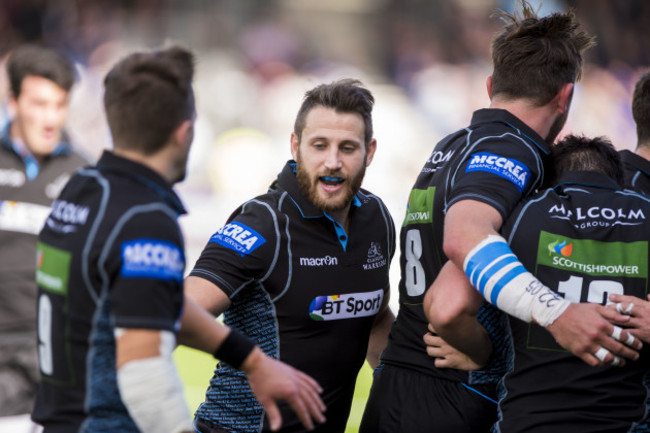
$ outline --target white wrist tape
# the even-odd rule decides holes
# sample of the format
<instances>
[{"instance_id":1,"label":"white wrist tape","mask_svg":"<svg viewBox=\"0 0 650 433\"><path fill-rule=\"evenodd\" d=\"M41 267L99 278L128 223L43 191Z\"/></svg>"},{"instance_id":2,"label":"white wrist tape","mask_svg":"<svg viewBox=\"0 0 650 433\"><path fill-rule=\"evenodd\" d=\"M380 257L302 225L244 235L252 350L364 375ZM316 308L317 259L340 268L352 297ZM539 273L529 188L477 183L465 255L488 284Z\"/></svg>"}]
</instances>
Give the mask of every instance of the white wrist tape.
<instances>
[{"instance_id":1,"label":"white wrist tape","mask_svg":"<svg viewBox=\"0 0 650 433\"><path fill-rule=\"evenodd\" d=\"M192 431L192 424L188 408L183 396L183 387L172 359L171 354L175 346L175 335L168 331L161 331L161 356L130 361L117 370L118 382L121 397L131 416L142 432L175 433L186 431Z\"/></svg>"},{"instance_id":2,"label":"white wrist tape","mask_svg":"<svg viewBox=\"0 0 650 433\"><path fill-rule=\"evenodd\" d=\"M553 323L569 306L570 302L551 290L540 282L534 275L527 271L510 248L503 237L495 235L490 235L469 252L465 259L463 267L468 278L472 284L486 300L505 312L526 322L534 321L544 327Z\"/></svg>"}]
</instances>

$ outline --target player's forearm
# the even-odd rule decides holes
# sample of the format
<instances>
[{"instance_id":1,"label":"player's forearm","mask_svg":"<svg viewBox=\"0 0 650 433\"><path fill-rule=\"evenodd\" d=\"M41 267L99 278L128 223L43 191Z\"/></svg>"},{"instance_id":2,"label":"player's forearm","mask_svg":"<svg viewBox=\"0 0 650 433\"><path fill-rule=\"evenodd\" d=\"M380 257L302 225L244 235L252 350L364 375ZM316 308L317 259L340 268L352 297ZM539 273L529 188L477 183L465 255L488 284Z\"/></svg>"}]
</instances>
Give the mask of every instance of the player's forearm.
<instances>
[{"instance_id":1,"label":"player's forearm","mask_svg":"<svg viewBox=\"0 0 650 433\"><path fill-rule=\"evenodd\" d=\"M181 327L177 335L178 343L212 354L222 343L228 334L229 330L227 327L217 322L214 316L200 306L193 300L185 295L183 314L181 318Z\"/></svg>"},{"instance_id":2,"label":"player's forearm","mask_svg":"<svg viewBox=\"0 0 650 433\"><path fill-rule=\"evenodd\" d=\"M379 366L381 353L386 346L392 325L395 319L394 315L389 307L386 307L377 317L374 322L370 334L366 358L371 368L375 368Z\"/></svg>"},{"instance_id":3,"label":"player's forearm","mask_svg":"<svg viewBox=\"0 0 650 433\"><path fill-rule=\"evenodd\" d=\"M171 355L175 345L175 338L173 332L144 329L123 329L119 328L115 330L116 339L117 379L121 398L133 419L141 431L152 431L164 433L176 433L191 431L191 419L183 395L183 388Z\"/></svg>"},{"instance_id":4,"label":"player's forearm","mask_svg":"<svg viewBox=\"0 0 650 433\"><path fill-rule=\"evenodd\" d=\"M500 214L492 207L484 203L471 200L463 200L452 205L446 213L444 224L443 247L445 254L459 269L463 269L463 264L468 253L488 235L497 234L503 222Z\"/></svg>"},{"instance_id":5,"label":"player's forearm","mask_svg":"<svg viewBox=\"0 0 650 433\"><path fill-rule=\"evenodd\" d=\"M438 335L450 345L466 355L474 362L478 365L485 366L489 361L492 351L492 345L488 334L484 327L482 327L475 316L464 315L457 317L457 320L447 326L437 327L435 328Z\"/></svg>"},{"instance_id":6,"label":"player's forearm","mask_svg":"<svg viewBox=\"0 0 650 433\"><path fill-rule=\"evenodd\" d=\"M470 200L463 200L452 205L445 216L444 251L457 267L464 270L471 283L486 300L505 312L527 322L534 321L542 326L549 326L567 307L570 303L545 286L521 264L506 242L498 233L502 223L502 218L496 210L487 204Z\"/></svg>"},{"instance_id":7,"label":"player's forearm","mask_svg":"<svg viewBox=\"0 0 650 433\"><path fill-rule=\"evenodd\" d=\"M489 337L485 329L481 326L476 317L483 300L477 292L471 285L462 271L450 261L443 266L434 282L425 294L424 303L424 312L436 332L445 342L469 357L478 365L485 365L490 358L492 347Z\"/></svg>"}]
</instances>

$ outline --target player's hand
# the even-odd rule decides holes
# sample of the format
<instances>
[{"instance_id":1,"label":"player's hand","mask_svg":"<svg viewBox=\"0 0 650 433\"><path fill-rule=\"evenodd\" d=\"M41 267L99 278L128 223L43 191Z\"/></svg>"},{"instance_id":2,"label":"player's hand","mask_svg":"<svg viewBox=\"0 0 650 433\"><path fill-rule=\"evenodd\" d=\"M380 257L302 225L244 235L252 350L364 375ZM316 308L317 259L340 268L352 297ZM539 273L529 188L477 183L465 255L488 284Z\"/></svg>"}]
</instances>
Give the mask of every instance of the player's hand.
<instances>
[{"instance_id":1,"label":"player's hand","mask_svg":"<svg viewBox=\"0 0 650 433\"><path fill-rule=\"evenodd\" d=\"M594 303L572 303L553 323L546 328L560 345L592 366L616 365L621 366L625 364L624 358L632 360L638 359L642 343L638 338L632 338L631 334L617 326L613 323L625 324L629 319L612 309Z\"/></svg>"},{"instance_id":2,"label":"player's hand","mask_svg":"<svg viewBox=\"0 0 650 433\"><path fill-rule=\"evenodd\" d=\"M426 350L428 355L435 358L434 365L438 368L453 368L461 370L476 370L481 368L485 365L480 365L475 362L469 357L448 344L439 336L435 332L435 330L431 324L428 325L429 331L423 338L426 345Z\"/></svg>"},{"instance_id":3,"label":"player's hand","mask_svg":"<svg viewBox=\"0 0 650 433\"><path fill-rule=\"evenodd\" d=\"M276 431L281 427L282 421L280 412L277 406L277 400L282 400L288 403L306 428L310 430L314 428L314 421L322 423L326 420L323 412L327 409L320 397L322 389L314 379L302 372L286 364L264 354L257 346L242 365L242 369L247 375L252 390L258 400L265 410L269 420L271 430Z\"/></svg>"},{"instance_id":4,"label":"player's hand","mask_svg":"<svg viewBox=\"0 0 650 433\"><path fill-rule=\"evenodd\" d=\"M619 325L624 325L630 329L625 329L636 337L647 343L650 343L650 302L644 300L636 297L616 294L611 294L608 299L614 303L607 306L612 309L622 314L628 318L625 322L613 322ZM650 299L650 294L647 298Z\"/></svg>"}]
</instances>

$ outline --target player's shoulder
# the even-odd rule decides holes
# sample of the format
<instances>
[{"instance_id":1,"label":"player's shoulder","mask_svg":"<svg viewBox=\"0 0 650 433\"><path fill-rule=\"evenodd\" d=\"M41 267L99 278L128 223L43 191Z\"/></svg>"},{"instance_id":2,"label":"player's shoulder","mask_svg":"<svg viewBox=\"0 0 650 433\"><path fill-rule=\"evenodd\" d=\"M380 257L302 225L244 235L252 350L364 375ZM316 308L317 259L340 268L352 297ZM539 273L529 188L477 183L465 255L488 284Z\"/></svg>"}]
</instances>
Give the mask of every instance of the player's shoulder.
<instances>
[{"instance_id":1,"label":"player's shoulder","mask_svg":"<svg viewBox=\"0 0 650 433\"><path fill-rule=\"evenodd\" d=\"M273 190L250 199L244 202L232 212L226 223L220 230L233 230L240 233L245 232L252 233L263 238L267 238L276 234L280 231L280 227L284 225L287 218L286 212L283 208L282 203L287 197L280 191ZM241 228L242 232L235 228L236 227Z\"/></svg>"},{"instance_id":2,"label":"player's shoulder","mask_svg":"<svg viewBox=\"0 0 650 433\"><path fill-rule=\"evenodd\" d=\"M386 229L390 232L394 232L394 222L391 213L386 205L380 197L364 189L360 189L356 194L356 198L360 203L361 205L355 214L360 215L361 219L368 221L368 223L375 226L378 230L382 230Z\"/></svg>"},{"instance_id":3,"label":"player's shoulder","mask_svg":"<svg viewBox=\"0 0 650 433\"><path fill-rule=\"evenodd\" d=\"M371 208L380 208L384 210L389 211L383 200L377 195L365 189L361 188L356 194L356 198L361 202L362 206L365 205Z\"/></svg>"}]
</instances>

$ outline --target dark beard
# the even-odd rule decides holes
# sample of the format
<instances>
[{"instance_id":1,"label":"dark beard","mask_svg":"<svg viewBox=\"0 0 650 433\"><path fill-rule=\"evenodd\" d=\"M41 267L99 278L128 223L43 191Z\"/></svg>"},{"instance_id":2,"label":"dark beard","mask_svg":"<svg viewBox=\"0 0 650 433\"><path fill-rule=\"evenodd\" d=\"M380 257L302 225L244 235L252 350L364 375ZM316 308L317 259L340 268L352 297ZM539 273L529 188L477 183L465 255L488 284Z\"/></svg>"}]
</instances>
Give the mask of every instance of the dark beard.
<instances>
[{"instance_id":1,"label":"dark beard","mask_svg":"<svg viewBox=\"0 0 650 433\"><path fill-rule=\"evenodd\" d=\"M302 167L301 161L300 150L298 152L296 163L296 175L300 191L314 206L323 211L328 212L334 212L345 208L352 200L354 196L359 190L365 175L366 165L366 156L364 160L362 167L356 175L351 179L347 179L344 185L343 196L334 202L330 201L322 200L317 191L320 176L337 176L337 172L323 173L313 179L310 176Z\"/></svg>"}]
</instances>

